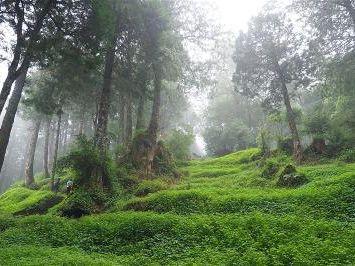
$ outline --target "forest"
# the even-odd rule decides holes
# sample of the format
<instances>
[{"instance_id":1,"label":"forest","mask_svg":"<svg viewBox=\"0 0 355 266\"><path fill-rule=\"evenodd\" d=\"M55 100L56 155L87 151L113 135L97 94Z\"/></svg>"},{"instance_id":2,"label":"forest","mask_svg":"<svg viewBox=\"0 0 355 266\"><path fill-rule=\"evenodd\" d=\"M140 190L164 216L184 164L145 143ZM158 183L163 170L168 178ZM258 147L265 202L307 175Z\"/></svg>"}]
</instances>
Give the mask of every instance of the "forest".
<instances>
[{"instance_id":1,"label":"forest","mask_svg":"<svg viewBox=\"0 0 355 266\"><path fill-rule=\"evenodd\" d=\"M313 265L355 265L355 0L91 0L0 0L0 265Z\"/></svg>"}]
</instances>

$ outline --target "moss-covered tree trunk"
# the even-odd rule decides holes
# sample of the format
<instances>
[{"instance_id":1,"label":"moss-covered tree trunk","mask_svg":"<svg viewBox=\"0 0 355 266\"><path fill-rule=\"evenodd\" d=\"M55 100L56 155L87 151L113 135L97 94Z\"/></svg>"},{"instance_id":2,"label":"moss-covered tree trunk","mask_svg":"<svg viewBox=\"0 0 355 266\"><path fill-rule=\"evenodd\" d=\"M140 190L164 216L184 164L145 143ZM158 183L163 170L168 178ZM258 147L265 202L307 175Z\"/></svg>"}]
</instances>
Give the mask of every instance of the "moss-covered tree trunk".
<instances>
[{"instance_id":1,"label":"moss-covered tree trunk","mask_svg":"<svg viewBox=\"0 0 355 266\"><path fill-rule=\"evenodd\" d=\"M139 97L139 101L137 110L137 114L136 129L137 130L143 129L145 126L144 115L145 101L145 97L146 96L142 95Z\"/></svg>"},{"instance_id":2,"label":"moss-covered tree trunk","mask_svg":"<svg viewBox=\"0 0 355 266\"><path fill-rule=\"evenodd\" d=\"M25 182L26 186L30 186L34 181L34 177L33 168L35 154L38 137L39 132L41 123L40 119L37 119L33 124L31 128L31 135L29 145L25 169Z\"/></svg>"}]
</instances>

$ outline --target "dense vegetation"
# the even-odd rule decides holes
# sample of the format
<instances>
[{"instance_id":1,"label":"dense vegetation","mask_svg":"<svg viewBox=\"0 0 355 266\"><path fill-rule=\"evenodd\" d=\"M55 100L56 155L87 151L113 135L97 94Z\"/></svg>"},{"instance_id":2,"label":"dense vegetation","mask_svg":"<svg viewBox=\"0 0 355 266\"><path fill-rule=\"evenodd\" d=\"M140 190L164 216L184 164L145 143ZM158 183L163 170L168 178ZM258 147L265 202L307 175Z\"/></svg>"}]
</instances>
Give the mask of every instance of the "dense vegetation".
<instances>
[{"instance_id":1,"label":"dense vegetation","mask_svg":"<svg viewBox=\"0 0 355 266\"><path fill-rule=\"evenodd\" d=\"M0 258L5 265L27 264L31 265L44 264L58 265L67 264L109 265L168 264L200 264L223 265L227 264L250 265L350 265L354 263L355 240L354 214L355 190L354 175L355 165L336 161L320 164L297 167L297 171L306 175L307 184L294 188L280 187L277 183L280 173L292 161L290 157L279 154L265 161L257 149L251 149L219 158L193 162L182 169L190 174L178 183L144 197L132 197L115 202L107 213L83 217L77 220L60 217L52 214L23 217L8 215L35 205L38 202L46 200L48 193L40 190L36 191L20 187L14 187L0 197L0 205L5 207L1 210L4 214L1 219L0 245L2 250ZM269 164L277 165L280 169L271 176L264 176L263 172ZM48 209L51 214L54 207Z\"/></svg>"},{"instance_id":2,"label":"dense vegetation","mask_svg":"<svg viewBox=\"0 0 355 266\"><path fill-rule=\"evenodd\" d=\"M355 265L355 116L354 92L355 2L351 0L304 0L270 1L237 32L226 32L216 9L207 2L223 5L223 1L163 0L2 0L0 5L0 78L3 82L0 97L0 265ZM241 9L253 5L247 1L230 2ZM7 72L1 70L7 63Z\"/></svg>"}]
</instances>

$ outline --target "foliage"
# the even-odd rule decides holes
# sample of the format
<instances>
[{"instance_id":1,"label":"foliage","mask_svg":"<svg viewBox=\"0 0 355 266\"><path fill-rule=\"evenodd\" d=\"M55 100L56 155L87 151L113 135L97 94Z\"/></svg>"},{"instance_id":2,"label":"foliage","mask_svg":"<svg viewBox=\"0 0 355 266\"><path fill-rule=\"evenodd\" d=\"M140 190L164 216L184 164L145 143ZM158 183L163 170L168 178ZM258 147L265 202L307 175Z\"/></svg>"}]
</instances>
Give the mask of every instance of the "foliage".
<instances>
[{"instance_id":1,"label":"foliage","mask_svg":"<svg viewBox=\"0 0 355 266\"><path fill-rule=\"evenodd\" d=\"M297 173L296 167L290 164L284 167L280 173L277 181L277 185L283 187L296 187L300 186L304 184L308 181L305 175L303 174Z\"/></svg>"},{"instance_id":2,"label":"foliage","mask_svg":"<svg viewBox=\"0 0 355 266\"><path fill-rule=\"evenodd\" d=\"M165 140L166 147L167 147L174 157L175 159L180 160L187 160L190 156L190 148L193 143L194 139L194 134L193 136L192 130L185 130L179 129L177 130L173 130L168 136Z\"/></svg>"},{"instance_id":3,"label":"foliage","mask_svg":"<svg viewBox=\"0 0 355 266\"><path fill-rule=\"evenodd\" d=\"M138 184L137 188L135 189L135 193L133 193L137 196L145 196L151 193L157 192L161 190L163 190L167 188L167 184L163 181L165 180L158 179L154 179L156 180L144 180Z\"/></svg>"},{"instance_id":4,"label":"foliage","mask_svg":"<svg viewBox=\"0 0 355 266\"><path fill-rule=\"evenodd\" d=\"M287 263L313 265L326 265L330 264L349 265L354 264L353 240L355 236L354 217L355 187L354 178L355 164L330 163L321 165L302 165L297 168L298 172L305 175L309 180L308 185L295 188L279 188L273 179L260 178L262 170L258 165L280 165L287 169L284 173L294 172L295 168L289 165L293 159L280 153L273 155L262 164L260 149L248 149L219 158L188 162L184 169L190 172L190 176L165 190L151 193L145 197L141 197L125 200L122 210L133 210L137 212L112 210L111 213L85 216L75 220L52 215L32 216L16 218L0 214L0 260L6 265L47 263L57 265L68 263L92 265L100 264L111 265L162 264L166 265L181 264L227 264L250 265L263 264L282 265ZM95 201L91 192L81 190L67 198L67 202L72 202L92 212L96 213L94 202L107 202L98 192ZM149 187L152 183L144 181L144 187ZM32 194L39 192L30 190Z\"/></svg>"},{"instance_id":5,"label":"foliage","mask_svg":"<svg viewBox=\"0 0 355 266\"><path fill-rule=\"evenodd\" d=\"M108 158L104 159L104 161L100 160L99 154L92 140L88 140L85 136L79 136L76 145L68 154L58 160L58 170L63 172L64 169L70 168L74 171L77 184L81 186L86 184L86 185L96 181L95 178L95 172L99 167L103 166L103 170L104 168L107 176L110 172L109 166L110 162Z\"/></svg>"},{"instance_id":6,"label":"foliage","mask_svg":"<svg viewBox=\"0 0 355 266\"><path fill-rule=\"evenodd\" d=\"M348 149L344 151L339 155L338 160L339 158L339 160L344 162L351 163L355 162L355 150L353 149Z\"/></svg>"},{"instance_id":7,"label":"foliage","mask_svg":"<svg viewBox=\"0 0 355 266\"><path fill-rule=\"evenodd\" d=\"M211 124L206 127L203 133L203 136L207 146L207 150L209 151L211 155L218 156L225 155L232 152L245 149L249 145L250 141L250 133L246 126L242 122L238 121L235 121L230 123Z\"/></svg>"}]
</instances>

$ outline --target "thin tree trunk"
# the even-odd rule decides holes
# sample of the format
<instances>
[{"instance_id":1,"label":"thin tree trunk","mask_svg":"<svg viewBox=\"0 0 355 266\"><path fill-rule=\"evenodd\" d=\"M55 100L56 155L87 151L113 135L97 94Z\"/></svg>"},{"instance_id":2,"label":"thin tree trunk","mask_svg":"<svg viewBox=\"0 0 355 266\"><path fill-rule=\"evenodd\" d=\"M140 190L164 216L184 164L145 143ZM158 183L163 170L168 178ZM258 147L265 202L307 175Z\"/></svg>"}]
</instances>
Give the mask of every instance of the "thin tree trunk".
<instances>
[{"instance_id":1,"label":"thin tree trunk","mask_svg":"<svg viewBox=\"0 0 355 266\"><path fill-rule=\"evenodd\" d=\"M279 64L276 61L275 67L281 83L281 87L284 103L286 108L287 116L289 127L292 137L294 149L293 148L294 157L299 164L302 161L303 157L303 152L298 132L295 120L295 116L293 110L291 106L290 100L286 83L283 73Z\"/></svg>"},{"instance_id":2,"label":"thin tree trunk","mask_svg":"<svg viewBox=\"0 0 355 266\"><path fill-rule=\"evenodd\" d=\"M62 113L61 109L58 113L58 118L56 132L56 137L54 151L54 155L52 173L51 184L51 188L53 191L54 187L54 178L55 178L57 162L58 150L60 136L61 122L62 117Z\"/></svg>"},{"instance_id":3,"label":"thin tree trunk","mask_svg":"<svg viewBox=\"0 0 355 266\"><path fill-rule=\"evenodd\" d=\"M50 129L51 119L48 117L47 117L45 126L45 130L44 147L44 151L43 155L44 155L43 161L43 165L45 178L49 178L50 176L48 165L49 153L49 147Z\"/></svg>"},{"instance_id":4,"label":"thin tree trunk","mask_svg":"<svg viewBox=\"0 0 355 266\"><path fill-rule=\"evenodd\" d=\"M0 173L3 164L11 132L18 105L20 101L29 65L28 64L16 81L15 86L10 99L1 127L0 132Z\"/></svg>"},{"instance_id":5,"label":"thin tree trunk","mask_svg":"<svg viewBox=\"0 0 355 266\"><path fill-rule=\"evenodd\" d=\"M126 115L125 109L126 107L125 98L122 92L120 95L120 103L119 120L119 144L124 145L125 139L124 137L126 124L126 120L125 113Z\"/></svg>"},{"instance_id":6,"label":"thin tree trunk","mask_svg":"<svg viewBox=\"0 0 355 266\"><path fill-rule=\"evenodd\" d=\"M29 146L28 155L26 163L25 172L25 184L26 186L30 186L34 181L34 177L33 168L35 154L38 137L41 122L40 119L37 119L32 127L31 132L31 136Z\"/></svg>"},{"instance_id":7,"label":"thin tree trunk","mask_svg":"<svg viewBox=\"0 0 355 266\"><path fill-rule=\"evenodd\" d=\"M2 113L4 107L11 90L12 85L15 81L22 73L27 72L27 69L32 59L34 47L36 43L39 38L39 34L43 24L45 18L51 9L55 4L57 0L47 0L42 10L39 14L32 31L30 35L29 43L27 48L24 53L23 60L19 68L18 67L19 62L21 54L21 47L23 43L22 28L22 24L21 20L24 21L21 14L17 27L17 42L14 51L14 57L9 67L7 76L3 84L2 89L0 95L0 113ZM19 25L21 21L21 26Z\"/></svg>"},{"instance_id":8,"label":"thin tree trunk","mask_svg":"<svg viewBox=\"0 0 355 266\"><path fill-rule=\"evenodd\" d=\"M83 135L84 131L85 115L85 108L83 108L80 114L79 127L78 131L78 135Z\"/></svg>"},{"instance_id":9,"label":"thin tree trunk","mask_svg":"<svg viewBox=\"0 0 355 266\"><path fill-rule=\"evenodd\" d=\"M132 95L130 90L127 95L126 106L126 122L125 141L125 146L127 146L128 147L131 142L132 138L132 129L133 125L132 116Z\"/></svg>"},{"instance_id":10,"label":"thin tree trunk","mask_svg":"<svg viewBox=\"0 0 355 266\"><path fill-rule=\"evenodd\" d=\"M69 118L67 115L65 120L64 120L62 132L61 137L62 135L62 143L61 141L62 150L61 148L63 155L66 151L67 149L68 137L69 125L68 118Z\"/></svg>"},{"instance_id":11,"label":"thin tree trunk","mask_svg":"<svg viewBox=\"0 0 355 266\"><path fill-rule=\"evenodd\" d=\"M142 94L139 98L138 108L137 111L137 115L136 130L138 130L143 129L145 125L144 120L144 115L145 99L143 95Z\"/></svg>"},{"instance_id":12,"label":"thin tree trunk","mask_svg":"<svg viewBox=\"0 0 355 266\"><path fill-rule=\"evenodd\" d=\"M48 168L51 169L53 168L54 149L55 135L55 123L53 122L52 121L50 125L49 142L49 147L48 164Z\"/></svg>"}]
</instances>

